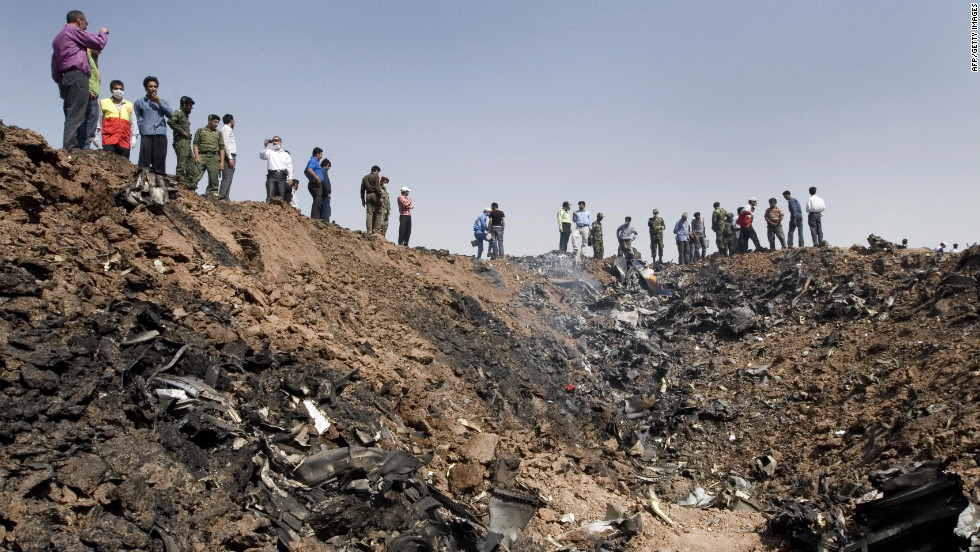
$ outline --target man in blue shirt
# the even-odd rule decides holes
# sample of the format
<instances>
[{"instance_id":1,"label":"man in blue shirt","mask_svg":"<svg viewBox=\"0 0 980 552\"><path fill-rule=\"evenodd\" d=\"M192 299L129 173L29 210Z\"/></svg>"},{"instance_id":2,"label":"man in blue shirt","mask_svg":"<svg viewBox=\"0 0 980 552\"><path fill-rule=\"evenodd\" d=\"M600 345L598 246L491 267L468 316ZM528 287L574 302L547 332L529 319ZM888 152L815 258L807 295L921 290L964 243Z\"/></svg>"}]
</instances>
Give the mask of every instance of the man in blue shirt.
<instances>
[{"instance_id":1,"label":"man in blue shirt","mask_svg":"<svg viewBox=\"0 0 980 552\"><path fill-rule=\"evenodd\" d=\"M158 79L152 76L148 76L142 81L147 94L134 102L134 112L137 117L141 140L138 166L150 169L157 173L166 174L167 136L167 119L173 118L173 111L166 100L162 100L158 95Z\"/></svg>"},{"instance_id":2,"label":"man in blue shirt","mask_svg":"<svg viewBox=\"0 0 980 552\"><path fill-rule=\"evenodd\" d=\"M688 213L684 212L681 217L675 225L673 231L678 249L678 264L686 264L691 262L690 249L690 243L692 230L688 218Z\"/></svg>"},{"instance_id":3,"label":"man in blue shirt","mask_svg":"<svg viewBox=\"0 0 980 552\"><path fill-rule=\"evenodd\" d=\"M579 201L578 204L579 209L573 213L572 218L573 229L572 230L572 240L576 263L581 262L582 250L588 243L588 237L591 230L591 214L585 209L586 201Z\"/></svg>"},{"instance_id":4,"label":"man in blue shirt","mask_svg":"<svg viewBox=\"0 0 980 552\"><path fill-rule=\"evenodd\" d=\"M477 259L481 259L482 257L484 247L483 243L487 240L487 235L489 228L489 222L488 213L491 208L485 208L482 214L478 216L473 225L474 237L474 244L478 249Z\"/></svg>"},{"instance_id":5,"label":"man in blue shirt","mask_svg":"<svg viewBox=\"0 0 980 552\"><path fill-rule=\"evenodd\" d=\"M616 233L619 244L619 250L618 254L626 257L628 262L632 262L634 257L632 245L632 241L637 237L638 233L631 225L631 217L627 216L623 225L618 227Z\"/></svg>"},{"instance_id":6,"label":"man in blue shirt","mask_svg":"<svg viewBox=\"0 0 980 552\"><path fill-rule=\"evenodd\" d=\"M798 200L792 197L790 191L787 190L783 192L783 197L787 200L788 210L790 216L788 230L788 247L793 247L793 237L794 229L797 231L799 246L804 247L802 225L802 209Z\"/></svg>"},{"instance_id":7,"label":"man in blue shirt","mask_svg":"<svg viewBox=\"0 0 980 552\"><path fill-rule=\"evenodd\" d=\"M311 219L323 219L322 207L323 203L324 191L323 179L324 173L320 163L323 156L323 150L316 146L312 151L312 156L307 165L304 172L308 179L308 189L312 196Z\"/></svg>"}]
</instances>

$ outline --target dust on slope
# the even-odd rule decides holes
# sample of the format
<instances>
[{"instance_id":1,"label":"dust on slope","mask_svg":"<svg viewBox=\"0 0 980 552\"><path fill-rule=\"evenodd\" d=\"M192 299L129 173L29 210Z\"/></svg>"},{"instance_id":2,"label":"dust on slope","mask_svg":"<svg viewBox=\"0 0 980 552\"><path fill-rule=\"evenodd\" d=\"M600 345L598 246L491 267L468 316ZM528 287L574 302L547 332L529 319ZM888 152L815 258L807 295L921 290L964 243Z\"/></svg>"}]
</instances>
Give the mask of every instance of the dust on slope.
<instances>
[{"instance_id":1,"label":"dust on slope","mask_svg":"<svg viewBox=\"0 0 980 552\"><path fill-rule=\"evenodd\" d=\"M408 249L301 216L282 204L218 203L187 194L158 216L143 208L128 210L116 205L112 195L133 173L128 162L100 152L67 153L50 149L35 132L0 125L0 244L3 284L0 331L4 335L0 385L7 405L0 415L4 448L0 455L0 539L16 549L161 549L174 545L190 549L272 550L285 529L256 508L260 485L254 458L269 445L261 433L275 420L287 426L306 419L296 399L327 396L339 389L331 431L288 448L297 452L359 444L435 453L427 468L434 486L481 512L486 510L485 490L498 483L534 489L551 501L529 525L522 547L547 547L546 538L568 529L557 518L571 512L579 520L601 519L609 500L640 511L644 496L630 497L633 471L601 422L590 412L574 416L563 409L566 381L593 377L582 369L576 343L552 329L551 320L569 309L570 293L505 261L488 265L445 253ZM733 551L757 548L759 517L674 510L681 527L666 529L645 514L644 533L629 543L635 549L714 549L721 537ZM215 388L233 398L253 432L221 431L220 415L172 417L153 400L152 377L178 355L174 373L216 378ZM374 547L386 543L382 520L364 520L359 535ZM292 549L337 549L314 533L299 531ZM518 295L529 283L551 298L546 306L527 304ZM149 328L162 334L158 340L126 342ZM472 451L490 435L491 455Z\"/></svg>"}]
</instances>

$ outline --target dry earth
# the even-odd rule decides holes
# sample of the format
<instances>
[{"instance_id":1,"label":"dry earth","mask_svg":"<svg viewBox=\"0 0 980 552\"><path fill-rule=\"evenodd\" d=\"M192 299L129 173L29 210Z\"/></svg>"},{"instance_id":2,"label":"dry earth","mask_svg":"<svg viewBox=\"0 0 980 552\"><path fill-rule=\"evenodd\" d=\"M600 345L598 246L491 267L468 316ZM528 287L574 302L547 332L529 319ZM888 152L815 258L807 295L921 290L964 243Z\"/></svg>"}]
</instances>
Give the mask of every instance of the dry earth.
<instances>
[{"instance_id":1,"label":"dry earth","mask_svg":"<svg viewBox=\"0 0 980 552\"><path fill-rule=\"evenodd\" d=\"M67 153L52 149L35 132L0 125L0 545L11 550L191 550L486 549L494 502L529 506L533 516L512 547L521 550L785 550L803 547L766 520L785 512L787 501L811 506L842 521L871 486L869 472L939 458L965 483L964 496L979 487L980 248L940 258L925 250L797 249L666 267L658 275L675 293L661 298L611 276L609 259L577 269L557 255L483 262L446 252L396 246L382 239L305 218L281 203L217 202L186 193L160 211L120 206L115 194L134 176L131 164L101 152ZM759 505L766 513L673 506L698 486L730 505ZM313 477L299 463L347 449L351 460L333 464L334 477ZM590 524L605 517L609 503L626 512L607 531ZM331 426L316 430L309 409L324 413ZM652 490L672 524L657 516L649 504ZM766 456L776 461L771 474L757 466Z\"/></svg>"}]
</instances>

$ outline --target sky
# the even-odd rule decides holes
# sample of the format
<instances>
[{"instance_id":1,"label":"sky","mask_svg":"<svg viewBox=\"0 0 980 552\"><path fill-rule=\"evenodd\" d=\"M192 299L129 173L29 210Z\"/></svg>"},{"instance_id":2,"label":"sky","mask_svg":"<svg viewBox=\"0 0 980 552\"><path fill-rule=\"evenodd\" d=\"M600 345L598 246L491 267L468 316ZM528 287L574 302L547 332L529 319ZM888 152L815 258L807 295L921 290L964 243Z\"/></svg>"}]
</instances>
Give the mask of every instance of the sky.
<instances>
[{"instance_id":1,"label":"sky","mask_svg":"<svg viewBox=\"0 0 980 552\"><path fill-rule=\"evenodd\" d=\"M762 205L787 189L804 201L811 185L826 202L823 237L834 246L866 245L869 233L916 247L980 242L980 78L971 68L971 2L634 1L604 3L577 0L476 2L441 0L338 2L169 1L164 4L0 0L8 25L1 59L0 118L5 124L31 128L60 148L64 118L57 88L50 75L51 43L72 8L85 11L91 32L107 26L109 41L100 60L105 98L111 78L125 81L127 100L141 98L143 77L158 76L161 96L176 109L181 95L194 97L191 128L205 126L208 114L234 114L239 152L231 199L264 201L265 162L257 157L265 139L280 134L299 174L316 146L332 161L333 219L343 227L364 230L359 181L376 163L394 191L408 185L414 202L412 244L471 255L472 224L483 208L496 201L506 214L505 253L534 256L558 248L557 212L563 201L586 201L589 212L605 214L605 252L615 252L614 230L628 214L639 232L638 249L648 252L646 221L656 206L668 224L666 258L677 259L670 230L683 212L699 211L709 220L714 200L732 212L754 195ZM301 204L308 215L311 199L301 177ZM395 242L398 221L394 219L387 238ZM166 167L172 172L177 164L171 150ZM762 220L756 228L765 243Z\"/></svg>"}]
</instances>

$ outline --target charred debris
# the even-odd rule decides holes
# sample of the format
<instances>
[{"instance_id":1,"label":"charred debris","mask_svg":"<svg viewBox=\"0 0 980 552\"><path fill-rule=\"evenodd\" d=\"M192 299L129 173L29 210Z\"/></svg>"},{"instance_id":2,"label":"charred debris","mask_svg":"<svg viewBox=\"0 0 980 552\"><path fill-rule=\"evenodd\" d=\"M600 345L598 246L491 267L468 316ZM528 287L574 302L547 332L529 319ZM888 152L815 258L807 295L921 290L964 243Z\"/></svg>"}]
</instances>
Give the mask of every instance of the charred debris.
<instances>
[{"instance_id":1,"label":"charred debris","mask_svg":"<svg viewBox=\"0 0 980 552\"><path fill-rule=\"evenodd\" d=\"M560 446L562 442L604 443L605 453L568 454L564 469L605 476L629 502L608 502L604 520L567 520L567 532L528 539L524 529L550 500L521 476L522 459L480 420L466 419L433 403L417 411L404 409L405 391L379 370L372 386L361 369L385 354L383 340L364 337L358 308L341 304L336 339L352 352L285 351L240 325L246 306L157 282L169 266L142 268L121 245L144 229L132 221L159 217L196 244L192 255L171 254L166 260L195 265L193 275L210 274L217 265L232 266L261 282L264 267L258 238L236 233L237 251L219 241L175 200L173 182L116 166L103 170L67 160L34 133L0 126L0 207L7 218L0 233L0 444L0 543L14 550L395 550L626 549L643 528L640 512L670 526L670 507L719 508L763 513L772 537L800 550L943 550L977 548L978 509L978 323L980 247L955 257L897 250L879 238L868 239L871 247L800 249L649 269L589 261L583 269L556 253L485 264L437 252L416 263L466 264L491 289L514 297L503 307L539 314L552 333L523 338L482 298L435 286L418 286L419 304L402 306L438 345L434 350L416 347L399 354L420 367L448 363L460 379L472 382L472 395L457 398L535 429L536 446ZM447 424L467 437L447 475L438 471L431 442ZM88 218L101 234L60 238L67 220ZM239 296L255 304L270 305L270 285L262 291L239 285ZM545 404L546 421L512 407L532 399ZM399 263L414 253L386 255ZM448 387L436 380L431 397Z\"/></svg>"}]
</instances>

